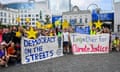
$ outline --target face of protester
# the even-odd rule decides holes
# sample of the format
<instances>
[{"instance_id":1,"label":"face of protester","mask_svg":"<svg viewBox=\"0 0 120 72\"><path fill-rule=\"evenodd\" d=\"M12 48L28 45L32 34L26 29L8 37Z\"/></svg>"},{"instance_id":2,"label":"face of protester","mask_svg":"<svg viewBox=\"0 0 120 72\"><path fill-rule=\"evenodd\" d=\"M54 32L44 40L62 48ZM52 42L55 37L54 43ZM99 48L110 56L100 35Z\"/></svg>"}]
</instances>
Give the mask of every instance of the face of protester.
<instances>
[{"instance_id":1,"label":"face of protester","mask_svg":"<svg viewBox=\"0 0 120 72\"><path fill-rule=\"evenodd\" d=\"M12 31L17 31L17 29L14 25L12 29L14 30Z\"/></svg>"},{"instance_id":2,"label":"face of protester","mask_svg":"<svg viewBox=\"0 0 120 72\"><path fill-rule=\"evenodd\" d=\"M64 29L64 32L67 32L67 29Z\"/></svg>"},{"instance_id":3,"label":"face of protester","mask_svg":"<svg viewBox=\"0 0 120 72\"><path fill-rule=\"evenodd\" d=\"M15 45L13 41L11 44L11 47L14 47Z\"/></svg>"},{"instance_id":4,"label":"face of protester","mask_svg":"<svg viewBox=\"0 0 120 72\"><path fill-rule=\"evenodd\" d=\"M93 30L97 29L93 26L92 29Z\"/></svg>"},{"instance_id":5,"label":"face of protester","mask_svg":"<svg viewBox=\"0 0 120 72\"><path fill-rule=\"evenodd\" d=\"M8 33L9 32L9 28L6 28L5 31L5 33Z\"/></svg>"}]
</instances>

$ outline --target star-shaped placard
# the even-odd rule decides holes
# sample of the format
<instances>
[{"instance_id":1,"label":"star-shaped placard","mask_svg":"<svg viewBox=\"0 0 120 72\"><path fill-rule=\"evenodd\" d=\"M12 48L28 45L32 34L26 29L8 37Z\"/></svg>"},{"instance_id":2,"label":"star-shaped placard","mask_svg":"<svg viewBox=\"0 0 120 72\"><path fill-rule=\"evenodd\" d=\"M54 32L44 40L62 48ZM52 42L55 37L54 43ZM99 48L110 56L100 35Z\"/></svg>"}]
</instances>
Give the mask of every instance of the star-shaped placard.
<instances>
[{"instance_id":1,"label":"star-shaped placard","mask_svg":"<svg viewBox=\"0 0 120 72\"><path fill-rule=\"evenodd\" d=\"M18 23L22 20L21 19L20 17L17 17L16 20Z\"/></svg>"},{"instance_id":2,"label":"star-shaped placard","mask_svg":"<svg viewBox=\"0 0 120 72\"><path fill-rule=\"evenodd\" d=\"M36 35L38 32L33 30L33 27L30 27L30 30L25 32L29 35L28 36L27 38L32 39L30 38L35 39L36 39Z\"/></svg>"},{"instance_id":3,"label":"star-shaped placard","mask_svg":"<svg viewBox=\"0 0 120 72\"><path fill-rule=\"evenodd\" d=\"M30 18L26 18L25 20L28 24L30 22Z\"/></svg>"},{"instance_id":4,"label":"star-shaped placard","mask_svg":"<svg viewBox=\"0 0 120 72\"><path fill-rule=\"evenodd\" d=\"M100 21L99 19L95 24L97 26L95 27L101 29L101 27L103 23L101 22Z\"/></svg>"},{"instance_id":5,"label":"star-shaped placard","mask_svg":"<svg viewBox=\"0 0 120 72\"><path fill-rule=\"evenodd\" d=\"M69 24L67 20L64 20L64 22L62 24L63 29L68 28L69 28Z\"/></svg>"},{"instance_id":6,"label":"star-shaped placard","mask_svg":"<svg viewBox=\"0 0 120 72\"><path fill-rule=\"evenodd\" d=\"M39 29L40 29L42 25L41 24L41 23L37 21L36 23L36 27Z\"/></svg>"}]
</instances>

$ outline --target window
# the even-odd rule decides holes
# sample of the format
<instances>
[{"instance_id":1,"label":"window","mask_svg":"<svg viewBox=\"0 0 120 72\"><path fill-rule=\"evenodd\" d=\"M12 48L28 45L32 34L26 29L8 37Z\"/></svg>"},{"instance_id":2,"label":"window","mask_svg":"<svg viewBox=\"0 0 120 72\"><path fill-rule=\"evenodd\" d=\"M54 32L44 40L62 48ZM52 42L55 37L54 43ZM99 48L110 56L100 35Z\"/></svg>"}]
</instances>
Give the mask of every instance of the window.
<instances>
[{"instance_id":1,"label":"window","mask_svg":"<svg viewBox=\"0 0 120 72\"><path fill-rule=\"evenodd\" d=\"M85 23L88 23L88 18L85 18Z\"/></svg>"},{"instance_id":2,"label":"window","mask_svg":"<svg viewBox=\"0 0 120 72\"><path fill-rule=\"evenodd\" d=\"M28 16L31 17L30 13Z\"/></svg>"},{"instance_id":3,"label":"window","mask_svg":"<svg viewBox=\"0 0 120 72\"><path fill-rule=\"evenodd\" d=\"M21 18L21 21L23 21L23 18Z\"/></svg>"},{"instance_id":4,"label":"window","mask_svg":"<svg viewBox=\"0 0 120 72\"><path fill-rule=\"evenodd\" d=\"M6 13L4 13L5 18L6 17Z\"/></svg>"},{"instance_id":5,"label":"window","mask_svg":"<svg viewBox=\"0 0 120 72\"><path fill-rule=\"evenodd\" d=\"M32 18L32 22L33 21L36 19Z\"/></svg>"},{"instance_id":6,"label":"window","mask_svg":"<svg viewBox=\"0 0 120 72\"><path fill-rule=\"evenodd\" d=\"M120 32L120 25L118 25L118 32Z\"/></svg>"},{"instance_id":7,"label":"window","mask_svg":"<svg viewBox=\"0 0 120 72\"><path fill-rule=\"evenodd\" d=\"M27 15L24 15L24 17L27 17Z\"/></svg>"},{"instance_id":8,"label":"window","mask_svg":"<svg viewBox=\"0 0 120 72\"><path fill-rule=\"evenodd\" d=\"M4 21L5 24L7 22L5 18Z\"/></svg>"},{"instance_id":9,"label":"window","mask_svg":"<svg viewBox=\"0 0 120 72\"><path fill-rule=\"evenodd\" d=\"M32 24L33 25L35 25L34 21Z\"/></svg>"},{"instance_id":10,"label":"window","mask_svg":"<svg viewBox=\"0 0 120 72\"><path fill-rule=\"evenodd\" d=\"M36 18L37 17L40 15L36 14Z\"/></svg>"},{"instance_id":11,"label":"window","mask_svg":"<svg viewBox=\"0 0 120 72\"><path fill-rule=\"evenodd\" d=\"M40 20L38 19L37 17L36 21Z\"/></svg>"},{"instance_id":12,"label":"window","mask_svg":"<svg viewBox=\"0 0 120 72\"><path fill-rule=\"evenodd\" d=\"M82 24L82 18L80 18L80 24Z\"/></svg>"},{"instance_id":13,"label":"window","mask_svg":"<svg viewBox=\"0 0 120 72\"><path fill-rule=\"evenodd\" d=\"M21 24L22 25L24 25L23 21Z\"/></svg>"},{"instance_id":14,"label":"window","mask_svg":"<svg viewBox=\"0 0 120 72\"><path fill-rule=\"evenodd\" d=\"M0 12L0 16L3 16L3 12Z\"/></svg>"}]
</instances>

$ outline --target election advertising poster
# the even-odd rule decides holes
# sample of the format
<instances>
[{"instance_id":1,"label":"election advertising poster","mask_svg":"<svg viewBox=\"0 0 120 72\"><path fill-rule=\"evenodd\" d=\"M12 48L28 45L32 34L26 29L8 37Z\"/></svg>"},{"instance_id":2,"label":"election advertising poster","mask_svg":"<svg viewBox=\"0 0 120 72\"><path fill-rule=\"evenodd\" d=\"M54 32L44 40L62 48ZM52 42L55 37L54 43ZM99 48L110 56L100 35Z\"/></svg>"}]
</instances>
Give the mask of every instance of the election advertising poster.
<instances>
[{"instance_id":1,"label":"election advertising poster","mask_svg":"<svg viewBox=\"0 0 120 72\"><path fill-rule=\"evenodd\" d=\"M22 64L28 64L29 63L41 61L57 57L63 56L62 39L60 39L56 36L40 36L40 37L36 39L32 39L24 38L23 36L22 40L21 44L22 43L21 47L22 45L21 49L22 47L21 55L22 53L21 59L22 57Z\"/></svg>"},{"instance_id":2,"label":"election advertising poster","mask_svg":"<svg viewBox=\"0 0 120 72\"><path fill-rule=\"evenodd\" d=\"M71 41L72 45L72 51L74 55L85 54L102 53L109 53L109 34L104 34L92 35L80 34L76 33L72 33L70 36Z\"/></svg>"}]
</instances>

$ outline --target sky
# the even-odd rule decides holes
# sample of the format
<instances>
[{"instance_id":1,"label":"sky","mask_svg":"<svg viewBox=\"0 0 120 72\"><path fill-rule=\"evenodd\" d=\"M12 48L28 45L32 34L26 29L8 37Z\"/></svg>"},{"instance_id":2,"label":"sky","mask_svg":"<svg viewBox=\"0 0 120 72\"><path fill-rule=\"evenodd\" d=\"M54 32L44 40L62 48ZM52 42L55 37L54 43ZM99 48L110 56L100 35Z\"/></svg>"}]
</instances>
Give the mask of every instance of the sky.
<instances>
[{"instance_id":1,"label":"sky","mask_svg":"<svg viewBox=\"0 0 120 72\"><path fill-rule=\"evenodd\" d=\"M113 1L112 3L113 0L71 0L72 6L73 6L77 5L81 10L87 9L87 7L91 4L97 4L99 8L101 8L103 10L112 10L113 5ZM29 0L0 0L0 2L4 4L8 3L17 2L25 2ZM56 2L61 1L61 0L50 0L52 3L57 5L60 4L55 2L58 1ZM92 9L90 8L94 8L97 6L94 5L92 5L88 8ZM66 7L65 3L64 5L61 6ZM44 1L42 0L35 0L38 1ZM116 1L120 1L120 0L116 0ZM62 0L64 1L65 1L67 0ZM54 4L54 6L55 6L55 5Z\"/></svg>"}]
</instances>

